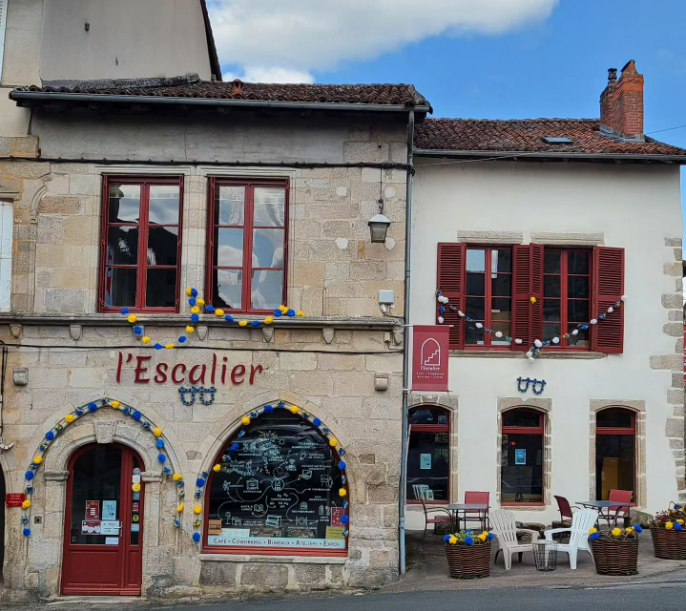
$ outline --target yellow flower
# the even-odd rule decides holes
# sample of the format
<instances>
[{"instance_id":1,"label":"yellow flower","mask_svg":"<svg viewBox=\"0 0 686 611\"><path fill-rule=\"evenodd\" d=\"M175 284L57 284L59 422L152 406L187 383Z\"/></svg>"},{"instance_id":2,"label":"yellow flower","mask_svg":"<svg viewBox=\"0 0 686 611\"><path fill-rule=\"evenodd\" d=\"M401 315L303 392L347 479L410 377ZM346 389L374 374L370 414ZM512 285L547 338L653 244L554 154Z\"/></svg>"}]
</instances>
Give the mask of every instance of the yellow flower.
<instances>
[{"instance_id":1,"label":"yellow flower","mask_svg":"<svg viewBox=\"0 0 686 611\"><path fill-rule=\"evenodd\" d=\"M612 536L617 537L621 536L622 532L620 528L614 528L611 532Z\"/></svg>"},{"instance_id":2,"label":"yellow flower","mask_svg":"<svg viewBox=\"0 0 686 611\"><path fill-rule=\"evenodd\" d=\"M67 423L71 423L74 422L75 418L73 414L69 414L65 416L65 420Z\"/></svg>"},{"instance_id":3,"label":"yellow flower","mask_svg":"<svg viewBox=\"0 0 686 611\"><path fill-rule=\"evenodd\" d=\"M173 343L169 343L164 347L169 350L174 349L175 345Z\"/></svg>"},{"instance_id":4,"label":"yellow flower","mask_svg":"<svg viewBox=\"0 0 686 611\"><path fill-rule=\"evenodd\" d=\"M248 425L249 425L251 420L249 416L244 416L242 419L242 424L247 426Z\"/></svg>"},{"instance_id":5,"label":"yellow flower","mask_svg":"<svg viewBox=\"0 0 686 611\"><path fill-rule=\"evenodd\" d=\"M197 305L191 307L191 313L195 314L199 314L200 313L200 309Z\"/></svg>"},{"instance_id":6,"label":"yellow flower","mask_svg":"<svg viewBox=\"0 0 686 611\"><path fill-rule=\"evenodd\" d=\"M535 304L537 301L536 297L532 296L530 298L530 302L533 304Z\"/></svg>"},{"instance_id":7,"label":"yellow flower","mask_svg":"<svg viewBox=\"0 0 686 611\"><path fill-rule=\"evenodd\" d=\"M305 315L304 311L300 310L296 313L297 318L298 317L304 317Z\"/></svg>"},{"instance_id":8,"label":"yellow flower","mask_svg":"<svg viewBox=\"0 0 686 611\"><path fill-rule=\"evenodd\" d=\"M182 503L178 505L177 510L176 508L177 513L179 513L183 512L184 508L184 504Z\"/></svg>"},{"instance_id":9,"label":"yellow flower","mask_svg":"<svg viewBox=\"0 0 686 611\"><path fill-rule=\"evenodd\" d=\"M193 295L192 294L192 289L191 287L187 287L186 290L186 294L189 296Z\"/></svg>"},{"instance_id":10,"label":"yellow flower","mask_svg":"<svg viewBox=\"0 0 686 611\"><path fill-rule=\"evenodd\" d=\"M480 541L485 542L486 538L486 535L482 533L483 534L478 535L477 537Z\"/></svg>"},{"instance_id":11,"label":"yellow flower","mask_svg":"<svg viewBox=\"0 0 686 611\"><path fill-rule=\"evenodd\" d=\"M225 316L224 315L224 310L220 309L216 309L218 310L215 310L215 315L219 317Z\"/></svg>"},{"instance_id":12,"label":"yellow flower","mask_svg":"<svg viewBox=\"0 0 686 611\"><path fill-rule=\"evenodd\" d=\"M127 319L129 323L135 323L137 320L137 316L134 314L130 314Z\"/></svg>"},{"instance_id":13,"label":"yellow flower","mask_svg":"<svg viewBox=\"0 0 686 611\"><path fill-rule=\"evenodd\" d=\"M454 535L450 535L450 537L448 543L454 545L457 543L457 539Z\"/></svg>"},{"instance_id":14,"label":"yellow flower","mask_svg":"<svg viewBox=\"0 0 686 611\"><path fill-rule=\"evenodd\" d=\"M684 523L685 523L683 519L677 519L676 522L682 525L684 525Z\"/></svg>"},{"instance_id":15,"label":"yellow flower","mask_svg":"<svg viewBox=\"0 0 686 611\"><path fill-rule=\"evenodd\" d=\"M187 326L186 327L186 332L190 334L191 333L193 333L195 329L194 328L194 327L189 325Z\"/></svg>"},{"instance_id":16,"label":"yellow flower","mask_svg":"<svg viewBox=\"0 0 686 611\"><path fill-rule=\"evenodd\" d=\"M589 534L593 534L599 531L598 530L597 528L592 528L589 530Z\"/></svg>"},{"instance_id":17,"label":"yellow flower","mask_svg":"<svg viewBox=\"0 0 686 611\"><path fill-rule=\"evenodd\" d=\"M132 491L135 492L139 492L141 489L141 484L139 483L134 483L132 486Z\"/></svg>"},{"instance_id":18,"label":"yellow flower","mask_svg":"<svg viewBox=\"0 0 686 611\"><path fill-rule=\"evenodd\" d=\"M269 316L264 319L264 324L271 324L273 321L273 317L271 316Z\"/></svg>"},{"instance_id":19,"label":"yellow flower","mask_svg":"<svg viewBox=\"0 0 686 611\"><path fill-rule=\"evenodd\" d=\"M200 505L195 505L193 510L196 515L201 513L202 511L202 506Z\"/></svg>"},{"instance_id":20,"label":"yellow flower","mask_svg":"<svg viewBox=\"0 0 686 611\"><path fill-rule=\"evenodd\" d=\"M111 407L114 409L118 409L120 406L120 402L116 400L115 400L111 402Z\"/></svg>"},{"instance_id":21,"label":"yellow flower","mask_svg":"<svg viewBox=\"0 0 686 611\"><path fill-rule=\"evenodd\" d=\"M674 524L670 521L666 523L665 522L665 527L667 530L671 530L674 528Z\"/></svg>"},{"instance_id":22,"label":"yellow flower","mask_svg":"<svg viewBox=\"0 0 686 611\"><path fill-rule=\"evenodd\" d=\"M31 501L27 499L22 502L22 509L26 510L27 509L31 507Z\"/></svg>"},{"instance_id":23,"label":"yellow flower","mask_svg":"<svg viewBox=\"0 0 686 611\"><path fill-rule=\"evenodd\" d=\"M38 465L40 465L43 461L43 457L39 455L35 457L33 462Z\"/></svg>"},{"instance_id":24,"label":"yellow flower","mask_svg":"<svg viewBox=\"0 0 686 611\"><path fill-rule=\"evenodd\" d=\"M155 437L160 437L162 434L162 430L159 428L154 428L153 431L152 431Z\"/></svg>"},{"instance_id":25,"label":"yellow flower","mask_svg":"<svg viewBox=\"0 0 686 611\"><path fill-rule=\"evenodd\" d=\"M215 464L213 467L213 471L216 472L220 471L221 469L221 464Z\"/></svg>"},{"instance_id":26,"label":"yellow flower","mask_svg":"<svg viewBox=\"0 0 686 611\"><path fill-rule=\"evenodd\" d=\"M198 306L202 306L206 304L205 303L204 300L201 299L197 299L196 302Z\"/></svg>"},{"instance_id":27,"label":"yellow flower","mask_svg":"<svg viewBox=\"0 0 686 611\"><path fill-rule=\"evenodd\" d=\"M299 410L299 408L297 405L293 405L288 409L294 414L298 414Z\"/></svg>"},{"instance_id":28,"label":"yellow flower","mask_svg":"<svg viewBox=\"0 0 686 611\"><path fill-rule=\"evenodd\" d=\"M340 488L339 491L339 496L341 497L345 497L347 494L347 490L344 488Z\"/></svg>"},{"instance_id":29,"label":"yellow flower","mask_svg":"<svg viewBox=\"0 0 686 611\"><path fill-rule=\"evenodd\" d=\"M634 529L632 527L628 527L625 529L626 533L629 533L633 532Z\"/></svg>"},{"instance_id":30,"label":"yellow flower","mask_svg":"<svg viewBox=\"0 0 686 611\"><path fill-rule=\"evenodd\" d=\"M288 310L287 306L281 305L277 307L279 308L277 309L281 310L282 313L286 313Z\"/></svg>"},{"instance_id":31,"label":"yellow flower","mask_svg":"<svg viewBox=\"0 0 686 611\"><path fill-rule=\"evenodd\" d=\"M181 480L182 476L181 474L177 473L176 472L173 476L173 481L177 482L177 481Z\"/></svg>"},{"instance_id":32,"label":"yellow flower","mask_svg":"<svg viewBox=\"0 0 686 611\"><path fill-rule=\"evenodd\" d=\"M151 341L151 338L147 336L143 336L141 339L142 343L147 344Z\"/></svg>"},{"instance_id":33,"label":"yellow flower","mask_svg":"<svg viewBox=\"0 0 686 611\"><path fill-rule=\"evenodd\" d=\"M329 443L331 445L329 446L336 447L338 445L338 441L334 438L335 439L330 439Z\"/></svg>"},{"instance_id":34,"label":"yellow flower","mask_svg":"<svg viewBox=\"0 0 686 611\"><path fill-rule=\"evenodd\" d=\"M238 323L240 327L245 327L248 323L248 321L246 320L242 320Z\"/></svg>"}]
</instances>

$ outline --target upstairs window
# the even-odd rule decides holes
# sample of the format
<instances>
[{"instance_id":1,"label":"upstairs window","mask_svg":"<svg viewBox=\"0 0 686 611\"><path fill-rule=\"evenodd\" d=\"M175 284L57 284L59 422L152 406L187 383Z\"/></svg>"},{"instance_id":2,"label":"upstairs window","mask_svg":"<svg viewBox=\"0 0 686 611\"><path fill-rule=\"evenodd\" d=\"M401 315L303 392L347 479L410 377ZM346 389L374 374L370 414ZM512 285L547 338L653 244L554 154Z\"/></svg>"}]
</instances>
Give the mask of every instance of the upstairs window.
<instances>
[{"instance_id":1,"label":"upstairs window","mask_svg":"<svg viewBox=\"0 0 686 611\"><path fill-rule=\"evenodd\" d=\"M537 338L543 341L559 338L559 343L547 346L544 350L591 350L608 353L621 353L623 349L623 308L616 308L599 321L599 317L622 298L624 278L624 249L605 247L575 249L530 245L476 247L463 244L438 243L438 290L451 301L442 314L445 325L450 325L450 349L504 349L527 351ZM456 309L464 312L467 317L460 317ZM599 324L590 324L594 318ZM515 338L523 340L518 345Z\"/></svg>"},{"instance_id":2,"label":"upstairs window","mask_svg":"<svg viewBox=\"0 0 686 611\"><path fill-rule=\"evenodd\" d=\"M265 312L273 310L285 302L285 284L287 236L288 181L238 181L213 178L210 182L210 200L208 220L208 278L206 293L213 306L236 312Z\"/></svg>"},{"instance_id":3,"label":"upstairs window","mask_svg":"<svg viewBox=\"0 0 686 611\"><path fill-rule=\"evenodd\" d=\"M100 311L116 311L123 307L140 312L177 312L179 303L179 273L181 254L181 224L183 179L179 177L150 179L115 177L104 177L104 201L101 263L102 267L100 298Z\"/></svg>"}]
</instances>

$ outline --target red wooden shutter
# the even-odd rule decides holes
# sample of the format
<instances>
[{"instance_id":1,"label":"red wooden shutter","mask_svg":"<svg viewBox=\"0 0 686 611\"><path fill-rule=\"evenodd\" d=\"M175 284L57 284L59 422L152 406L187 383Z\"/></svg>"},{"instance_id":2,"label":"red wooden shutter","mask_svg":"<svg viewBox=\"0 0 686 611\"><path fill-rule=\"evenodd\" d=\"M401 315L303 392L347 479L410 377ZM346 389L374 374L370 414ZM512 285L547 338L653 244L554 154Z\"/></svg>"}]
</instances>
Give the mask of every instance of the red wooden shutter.
<instances>
[{"instance_id":1,"label":"red wooden shutter","mask_svg":"<svg viewBox=\"0 0 686 611\"><path fill-rule=\"evenodd\" d=\"M615 307L615 303L619 301L624 293L624 248L594 247L593 258L593 296L592 314L599 322L592 328L591 337L592 350L607 353L623 353L624 307ZM603 319L598 318L611 306L615 309Z\"/></svg>"},{"instance_id":2,"label":"red wooden shutter","mask_svg":"<svg viewBox=\"0 0 686 611\"><path fill-rule=\"evenodd\" d=\"M511 334L513 338L518 338L523 340L521 344L516 344L513 339L512 350L528 351L535 339L540 339L542 334L543 260L543 245L518 245L513 247L513 309ZM531 300L532 296L536 299L534 304Z\"/></svg>"},{"instance_id":3,"label":"red wooden shutter","mask_svg":"<svg viewBox=\"0 0 686 611\"><path fill-rule=\"evenodd\" d=\"M449 307L451 305L464 312L465 265L466 251L466 245L458 243L438 243L437 288L442 295L449 298L449 304L444 305L445 311L442 315L444 319L444 325L452 325L449 336L450 349L462 349L464 345L464 319ZM437 302L436 309L436 318L440 315L438 309L442 304Z\"/></svg>"}]
</instances>

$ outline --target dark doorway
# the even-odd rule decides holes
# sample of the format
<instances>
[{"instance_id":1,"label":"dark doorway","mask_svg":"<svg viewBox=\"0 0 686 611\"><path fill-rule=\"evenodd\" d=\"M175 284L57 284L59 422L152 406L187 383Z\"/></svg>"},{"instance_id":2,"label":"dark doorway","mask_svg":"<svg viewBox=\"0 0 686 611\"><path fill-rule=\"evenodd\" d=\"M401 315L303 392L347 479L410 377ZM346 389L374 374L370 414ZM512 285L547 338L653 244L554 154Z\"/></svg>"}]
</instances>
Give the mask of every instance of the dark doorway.
<instances>
[{"instance_id":1,"label":"dark doorway","mask_svg":"<svg viewBox=\"0 0 686 611\"><path fill-rule=\"evenodd\" d=\"M5 521L6 507L5 503L6 493L4 474L0 467L0 502L2 502L2 506L0 508L0 586L2 585L3 581L4 552L5 544Z\"/></svg>"},{"instance_id":2,"label":"dark doorway","mask_svg":"<svg viewBox=\"0 0 686 611\"><path fill-rule=\"evenodd\" d=\"M608 500L610 490L616 489L633 491L635 501L635 415L632 411L620 408L608 408L597 413L596 458L596 499L601 500Z\"/></svg>"}]
</instances>

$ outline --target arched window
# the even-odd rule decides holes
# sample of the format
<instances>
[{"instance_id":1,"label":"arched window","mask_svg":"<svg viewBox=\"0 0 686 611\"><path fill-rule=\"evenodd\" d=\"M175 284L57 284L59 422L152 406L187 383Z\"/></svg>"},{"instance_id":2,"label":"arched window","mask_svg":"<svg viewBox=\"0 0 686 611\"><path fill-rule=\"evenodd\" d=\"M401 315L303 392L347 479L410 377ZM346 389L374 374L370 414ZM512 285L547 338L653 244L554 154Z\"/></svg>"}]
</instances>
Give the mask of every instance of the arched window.
<instances>
[{"instance_id":1,"label":"arched window","mask_svg":"<svg viewBox=\"0 0 686 611\"><path fill-rule=\"evenodd\" d=\"M543 486L544 442L544 431L545 417L544 413L528 408L519 408L503 412L502 420L501 505L538 505L544 503Z\"/></svg>"},{"instance_id":2,"label":"arched window","mask_svg":"<svg viewBox=\"0 0 686 611\"><path fill-rule=\"evenodd\" d=\"M242 429L246 434L228 442L215 461L223 466L219 472L212 472L207 483L205 515L204 552L291 553L295 550L306 551L314 555L346 554L347 494L341 497L340 490L347 489L337 451L311 422L284 409L279 409L271 413L264 413Z\"/></svg>"},{"instance_id":3,"label":"arched window","mask_svg":"<svg viewBox=\"0 0 686 611\"><path fill-rule=\"evenodd\" d=\"M635 412L622 408L609 408L598 412L596 418L596 499L601 500L608 500L610 490L630 490L635 493Z\"/></svg>"},{"instance_id":4,"label":"arched window","mask_svg":"<svg viewBox=\"0 0 686 611\"><path fill-rule=\"evenodd\" d=\"M449 502L449 475L450 471L449 440L449 412L440 408L429 406L421 406L409 410L409 446L407 470L407 498L409 502L419 502L418 492L422 490L425 500L436 502Z\"/></svg>"}]
</instances>

